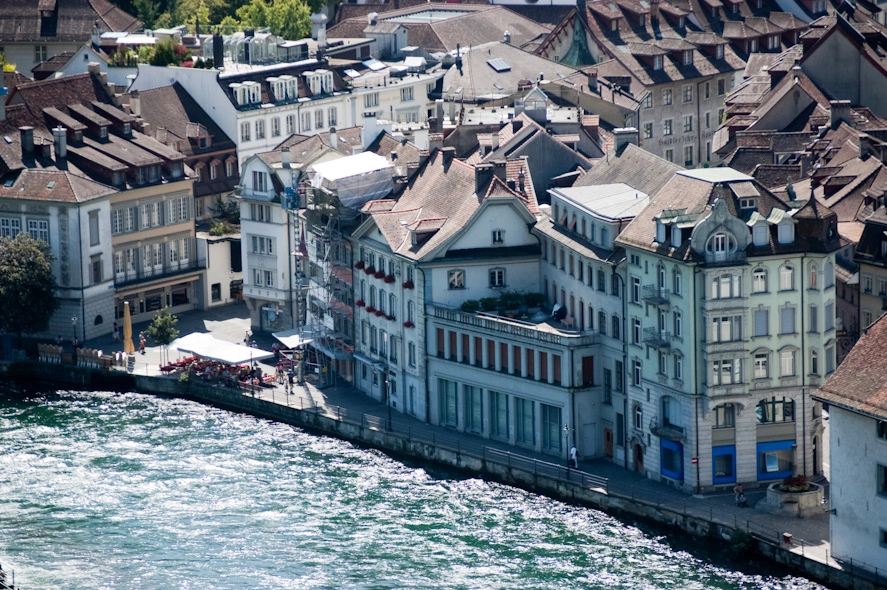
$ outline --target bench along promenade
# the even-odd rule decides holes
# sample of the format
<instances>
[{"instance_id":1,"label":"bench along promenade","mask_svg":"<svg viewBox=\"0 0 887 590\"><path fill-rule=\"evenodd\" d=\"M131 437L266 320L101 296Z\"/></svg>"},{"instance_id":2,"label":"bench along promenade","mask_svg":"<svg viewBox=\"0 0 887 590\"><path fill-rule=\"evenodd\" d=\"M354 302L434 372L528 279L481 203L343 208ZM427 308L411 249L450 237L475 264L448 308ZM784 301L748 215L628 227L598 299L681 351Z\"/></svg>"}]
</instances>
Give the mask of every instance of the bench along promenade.
<instances>
[{"instance_id":1,"label":"bench along promenade","mask_svg":"<svg viewBox=\"0 0 887 590\"><path fill-rule=\"evenodd\" d=\"M293 425L315 433L332 436L384 451L399 457L432 462L470 474L599 509L625 519L635 519L669 527L708 541L734 545L741 556L754 560L764 558L830 587L854 589L887 588L886 568L857 562L835 560L830 554L827 507L807 519L770 513L754 508L764 500L765 490L745 490L751 508L736 507L732 492L692 497L602 459L579 462L578 468L569 468L556 458L483 437L425 423L402 414L348 386L320 388L309 382L295 386L289 395L287 385L267 376L275 373L274 361L260 365L265 377L257 381L232 379L205 380L190 369L183 378L181 371L195 364L179 362L185 355L173 351L166 360L158 347L148 347L144 355L137 354L128 367L95 359L92 352L87 362L77 363L72 354L50 359L51 371L45 356L0 365L8 381L63 390L132 391L184 398ZM244 319L195 313L180 323L181 332L207 330L222 339L237 343L244 335ZM114 342L86 342L88 348L114 358ZM254 336L261 348L270 348L271 336L258 334Z\"/></svg>"}]
</instances>

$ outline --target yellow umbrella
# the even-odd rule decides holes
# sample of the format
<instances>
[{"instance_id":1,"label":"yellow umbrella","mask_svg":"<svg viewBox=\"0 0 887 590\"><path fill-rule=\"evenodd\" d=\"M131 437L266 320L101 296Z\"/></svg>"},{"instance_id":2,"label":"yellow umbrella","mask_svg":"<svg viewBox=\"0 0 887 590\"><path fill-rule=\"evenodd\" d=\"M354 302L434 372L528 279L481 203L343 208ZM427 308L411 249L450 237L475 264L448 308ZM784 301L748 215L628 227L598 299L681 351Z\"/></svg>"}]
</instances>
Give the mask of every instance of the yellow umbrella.
<instances>
[{"instance_id":1,"label":"yellow umbrella","mask_svg":"<svg viewBox=\"0 0 887 590\"><path fill-rule=\"evenodd\" d=\"M133 354L135 350L132 338L132 327L129 302L124 302L123 331L123 341L124 351L128 354Z\"/></svg>"}]
</instances>

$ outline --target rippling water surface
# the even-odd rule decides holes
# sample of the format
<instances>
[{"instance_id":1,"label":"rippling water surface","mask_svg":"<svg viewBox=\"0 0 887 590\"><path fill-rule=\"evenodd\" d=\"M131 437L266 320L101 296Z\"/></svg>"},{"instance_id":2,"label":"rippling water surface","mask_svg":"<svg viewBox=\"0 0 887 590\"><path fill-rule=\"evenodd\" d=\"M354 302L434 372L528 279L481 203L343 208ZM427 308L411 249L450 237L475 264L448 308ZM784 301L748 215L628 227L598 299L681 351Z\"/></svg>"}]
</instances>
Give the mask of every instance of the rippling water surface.
<instances>
[{"instance_id":1,"label":"rippling water surface","mask_svg":"<svg viewBox=\"0 0 887 590\"><path fill-rule=\"evenodd\" d=\"M689 553L672 548L660 538L592 510L572 506L501 485L424 470L338 440L311 435L290 427L183 401L130 394L55 394L23 401L0 398L0 563L14 569L22 589L212 589L415 588L421 589L708 588L820 588L805 579L747 575L707 564Z\"/></svg>"}]
</instances>

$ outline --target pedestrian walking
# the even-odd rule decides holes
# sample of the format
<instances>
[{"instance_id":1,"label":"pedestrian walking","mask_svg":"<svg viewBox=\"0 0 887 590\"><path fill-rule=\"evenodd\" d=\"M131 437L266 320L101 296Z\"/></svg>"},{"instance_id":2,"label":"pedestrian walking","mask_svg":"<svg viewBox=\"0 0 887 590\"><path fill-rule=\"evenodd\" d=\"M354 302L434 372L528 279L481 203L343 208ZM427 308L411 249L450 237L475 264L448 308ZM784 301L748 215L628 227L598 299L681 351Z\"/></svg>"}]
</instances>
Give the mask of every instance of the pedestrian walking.
<instances>
[{"instance_id":1,"label":"pedestrian walking","mask_svg":"<svg viewBox=\"0 0 887 590\"><path fill-rule=\"evenodd\" d=\"M574 444L569 451L570 463L573 468L578 468L578 461L577 450Z\"/></svg>"}]
</instances>

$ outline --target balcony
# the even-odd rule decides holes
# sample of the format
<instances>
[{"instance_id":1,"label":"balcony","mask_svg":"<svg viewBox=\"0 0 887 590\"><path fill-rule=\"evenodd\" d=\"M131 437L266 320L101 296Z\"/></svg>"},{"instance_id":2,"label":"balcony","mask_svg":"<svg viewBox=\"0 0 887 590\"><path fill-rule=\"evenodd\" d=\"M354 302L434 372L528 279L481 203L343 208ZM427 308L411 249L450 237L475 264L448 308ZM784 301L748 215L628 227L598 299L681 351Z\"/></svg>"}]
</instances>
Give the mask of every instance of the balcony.
<instances>
[{"instance_id":1,"label":"balcony","mask_svg":"<svg viewBox=\"0 0 887 590\"><path fill-rule=\"evenodd\" d=\"M643 331L643 343L650 346L660 349L665 349L670 348L670 343L672 336L670 332L654 328L645 328Z\"/></svg>"},{"instance_id":2,"label":"balcony","mask_svg":"<svg viewBox=\"0 0 887 590\"><path fill-rule=\"evenodd\" d=\"M597 333L585 331L586 332L559 329L546 322L536 323L513 319L481 312L464 312L459 310L430 305L425 309L428 317L456 324L469 326L475 329L509 335L513 337L562 346L586 346L598 343Z\"/></svg>"},{"instance_id":3,"label":"balcony","mask_svg":"<svg viewBox=\"0 0 887 590\"><path fill-rule=\"evenodd\" d=\"M131 271L123 273L118 273L115 275L114 284L116 288L137 284L143 282L151 281L173 277L206 268L206 260L197 259L171 264L167 264L161 267L153 267L136 271Z\"/></svg>"},{"instance_id":4,"label":"balcony","mask_svg":"<svg viewBox=\"0 0 887 590\"><path fill-rule=\"evenodd\" d=\"M642 294L642 299L646 302L655 305L667 305L669 302L670 292L668 289L654 285L647 285L643 287Z\"/></svg>"},{"instance_id":5,"label":"balcony","mask_svg":"<svg viewBox=\"0 0 887 590\"><path fill-rule=\"evenodd\" d=\"M655 436L676 442L684 442L686 439L686 435L683 427L671 423L665 420L660 424L655 416L650 423L650 431Z\"/></svg>"}]
</instances>

